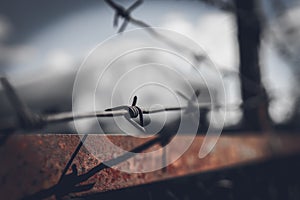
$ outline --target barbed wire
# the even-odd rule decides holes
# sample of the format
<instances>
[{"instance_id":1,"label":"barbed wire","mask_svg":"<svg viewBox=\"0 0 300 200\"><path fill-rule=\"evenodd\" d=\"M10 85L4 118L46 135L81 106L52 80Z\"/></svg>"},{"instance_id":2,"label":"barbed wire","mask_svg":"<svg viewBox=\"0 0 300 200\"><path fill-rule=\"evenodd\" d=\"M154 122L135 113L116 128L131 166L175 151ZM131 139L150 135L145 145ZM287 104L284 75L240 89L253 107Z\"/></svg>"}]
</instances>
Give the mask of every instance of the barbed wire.
<instances>
[{"instance_id":1,"label":"barbed wire","mask_svg":"<svg viewBox=\"0 0 300 200\"><path fill-rule=\"evenodd\" d=\"M115 12L113 24L114 28L115 27L119 24L117 23L119 18L123 18L124 20L123 24L121 26L118 31L118 33L120 33L124 32L128 24L128 23L132 23L142 28L146 31L152 36L169 46L180 51L181 52L185 51L187 54L191 55L196 62L200 62L204 61L209 58L207 56L204 52L198 52L192 49L185 45L183 45L175 41L156 31L152 26L141 20L132 17L132 13L134 9L135 9L143 3L143 0L138 0L134 3L127 9L111 0L105 0L105 1Z\"/></svg>"},{"instance_id":2,"label":"barbed wire","mask_svg":"<svg viewBox=\"0 0 300 200\"><path fill-rule=\"evenodd\" d=\"M135 127L143 128L143 114L150 114L166 112L179 111L189 111L189 112L201 109L201 108L214 109L226 108L227 106L222 104L210 103L212 102L204 103L198 102L200 91L196 91L195 94L197 98L189 98L181 92L177 91L177 94L187 101L187 106L179 106L160 108L154 108L150 109L144 108L137 106L137 96L135 96L131 105L127 105L106 109L103 111L99 111L82 113L66 112L55 114L46 115L34 113L26 104L17 94L15 90L6 77L1 77L0 81L8 98L16 112L17 118L18 123L9 123L1 124L0 129L0 133L4 133L10 131L14 131L18 130L29 131L42 128L49 124L65 122L69 122L70 121L98 117L96 118L109 117L124 117L129 120L132 124L137 125L134 121L130 119L140 117L140 123ZM242 104L236 105L228 106L232 109L236 109L243 105Z\"/></svg>"},{"instance_id":3,"label":"barbed wire","mask_svg":"<svg viewBox=\"0 0 300 200\"><path fill-rule=\"evenodd\" d=\"M210 59L207 54L203 51L197 51L193 49L170 38L164 35L157 31L154 27L143 21L132 17L132 12L139 6L143 3L143 0L138 0L135 2L127 9L121 5L116 3L112 0L105 0L109 7L115 11L113 26L117 27L119 18L123 18L124 22L123 23L118 31L118 33L124 32L127 26L130 22L136 25L144 30L152 36L170 47L179 51L184 52L188 55L190 55L195 63L195 67L199 67L199 63L205 63L209 65L213 65L217 67L219 72L221 73L222 77L226 77L235 76L239 77L243 82L248 83L244 85L248 91L261 91L259 95L264 96L263 86L258 84L242 74L234 70L226 69L227 67L217 64ZM203 2L213 4L221 5L219 1L202 0ZM235 9L231 2L224 3L224 7L226 5L231 8L230 10Z\"/></svg>"}]
</instances>

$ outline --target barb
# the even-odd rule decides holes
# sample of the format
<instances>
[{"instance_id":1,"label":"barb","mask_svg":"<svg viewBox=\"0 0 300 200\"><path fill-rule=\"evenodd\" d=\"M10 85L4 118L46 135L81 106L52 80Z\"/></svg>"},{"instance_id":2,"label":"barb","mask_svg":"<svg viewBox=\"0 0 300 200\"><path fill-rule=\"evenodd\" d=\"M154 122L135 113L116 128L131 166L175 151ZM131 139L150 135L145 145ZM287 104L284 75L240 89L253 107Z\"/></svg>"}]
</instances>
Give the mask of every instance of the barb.
<instances>
[{"instance_id":1,"label":"barb","mask_svg":"<svg viewBox=\"0 0 300 200\"><path fill-rule=\"evenodd\" d=\"M104 110L107 111L112 111L125 110L129 113L124 115L124 116L133 126L137 128L143 132L145 132L145 129L143 128L144 124L143 113L142 109L137 106L136 107L137 100L137 96L134 96L133 102L132 102L131 106L120 106ZM138 117L139 115L139 119L140 123L138 124L134 121L131 119Z\"/></svg>"},{"instance_id":2,"label":"barb","mask_svg":"<svg viewBox=\"0 0 300 200\"><path fill-rule=\"evenodd\" d=\"M114 20L113 23L114 27L117 27L118 25L119 19L120 17L124 19L123 23L119 29L118 31L119 33L123 32L126 28L129 22L132 22L140 26L146 27L150 27L150 26L143 22L135 19L131 17L131 12L135 9L142 4L143 1L142 0L138 0L134 3L127 9L111 0L105 0L106 3L115 10Z\"/></svg>"}]
</instances>

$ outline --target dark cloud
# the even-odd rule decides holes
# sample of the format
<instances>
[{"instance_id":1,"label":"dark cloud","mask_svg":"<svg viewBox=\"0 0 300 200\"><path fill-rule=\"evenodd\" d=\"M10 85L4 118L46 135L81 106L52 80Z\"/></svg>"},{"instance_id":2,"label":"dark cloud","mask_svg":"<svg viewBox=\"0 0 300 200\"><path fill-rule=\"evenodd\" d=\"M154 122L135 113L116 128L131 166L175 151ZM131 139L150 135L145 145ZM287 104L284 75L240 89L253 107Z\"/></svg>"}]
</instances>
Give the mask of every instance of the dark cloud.
<instances>
[{"instance_id":1,"label":"dark cloud","mask_svg":"<svg viewBox=\"0 0 300 200\"><path fill-rule=\"evenodd\" d=\"M37 0L21 1L13 0L9 1L7 0L5 1L0 1L0 14L9 20L12 25L14 30L12 35L8 39L7 43L12 43L19 42L23 40L28 36L29 36L35 31L49 24L58 20L63 16L71 13L76 12L83 8L92 6L96 4L100 6L104 3L102 1L92 0L87 1L85 0L59 0L43 1Z\"/></svg>"}]
</instances>

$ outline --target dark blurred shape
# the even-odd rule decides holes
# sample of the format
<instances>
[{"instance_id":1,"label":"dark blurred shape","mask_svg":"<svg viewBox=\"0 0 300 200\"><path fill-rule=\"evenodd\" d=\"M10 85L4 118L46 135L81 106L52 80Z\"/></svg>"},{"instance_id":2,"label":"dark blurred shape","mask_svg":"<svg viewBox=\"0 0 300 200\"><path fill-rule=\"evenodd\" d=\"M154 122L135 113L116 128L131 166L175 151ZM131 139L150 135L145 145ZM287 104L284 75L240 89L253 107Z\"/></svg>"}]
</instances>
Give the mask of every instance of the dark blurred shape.
<instances>
[{"instance_id":1,"label":"dark blurred shape","mask_svg":"<svg viewBox=\"0 0 300 200\"><path fill-rule=\"evenodd\" d=\"M274 159L258 163L237 166L235 167L211 171L211 172L175 178L150 184L127 188L122 190L110 191L102 193L97 193L89 195L82 195L81 197L87 200L102 199L119 200L120 198L133 199L172 199L219 200L255 200L259 199L268 200L280 199L289 200L295 200L300 198L300 175L299 171L300 163L299 155L295 155L284 158Z\"/></svg>"},{"instance_id":2,"label":"dark blurred shape","mask_svg":"<svg viewBox=\"0 0 300 200\"><path fill-rule=\"evenodd\" d=\"M264 129L269 128L269 124L267 95L261 80L261 76L259 62L259 50L261 38L261 22L259 17L258 8L255 6L259 3L255 0L244 1L235 0L236 11L237 29L237 36L238 40L239 48L241 83L241 88L242 98L243 102L247 102L250 99L258 96L262 97L260 101L255 105L247 107L243 107L243 123L246 130L259 131Z\"/></svg>"},{"instance_id":3,"label":"dark blurred shape","mask_svg":"<svg viewBox=\"0 0 300 200\"><path fill-rule=\"evenodd\" d=\"M208 4L216 7L221 9L222 10L232 12L236 9L235 8L233 0L198 0Z\"/></svg>"},{"instance_id":4,"label":"dark blurred shape","mask_svg":"<svg viewBox=\"0 0 300 200\"><path fill-rule=\"evenodd\" d=\"M44 125L43 119L39 116L33 113L29 108L19 97L13 87L5 77L0 77L0 82L1 82L5 92L13 107L15 109L19 124L19 126L26 130L29 130L33 128L40 128Z\"/></svg>"}]
</instances>

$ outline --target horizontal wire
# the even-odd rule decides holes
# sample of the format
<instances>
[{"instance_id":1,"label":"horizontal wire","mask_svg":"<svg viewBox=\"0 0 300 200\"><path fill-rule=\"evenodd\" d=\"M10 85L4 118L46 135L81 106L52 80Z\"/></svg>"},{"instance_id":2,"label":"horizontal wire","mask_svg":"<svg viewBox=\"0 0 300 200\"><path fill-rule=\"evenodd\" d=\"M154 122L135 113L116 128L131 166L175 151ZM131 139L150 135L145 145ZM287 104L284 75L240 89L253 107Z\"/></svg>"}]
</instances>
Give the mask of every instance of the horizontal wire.
<instances>
[{"instance_id":1,"label":"horizontal wire","mask_svg":"<svg viewBox=\"0 0 300 200\"><path fill-rule=\"evenodd\" d=\"M123 110L106 111L86 112L88 113L75 114L72 112L68 112L56 114L49 115L44 118L47 123L54 123L70 121L96 117L98 118L107 117L111 117L124 116L129 114L129 110L121 109ZM171 107L152 109L141 108L143 114L152 114L165 112L186 110L190 107L186 106L181 106L183 107ZM216 105L209 103L199 103L199 105L194 107L199 109L204 108L214 108L214 107L219 109L222 108L235 108L233 109L240 107L240 105L227 106L223 105Z\"/></svg>"},{"instance_id":2,"label":"horizontal wire","mask_svg":"<svg viewBox=\"0 0 300 200\"><path fill-rule=\"evenodd\" d=\"M46 125L49 124L67 122L75 120L78 120L92 118L96 117L97 118L117 117L119 116L121 117L129 114L129 111L125 109L120 109L122 110L104 111L100 111L81 113L77 114L73 112L66 112L55 114L47 115L43 115L39 116L45 121ZM173 106L175 107L170 107L151 109L141 108L142 112L142 114L151 114L167 112L182 111L186 110L190 107L188 106ZM216 109L220 109L231 110L240 108L243 104L229 105L228 106L224 105L207 103L200 103L197 105L192 106L197 109L207 108L212 110L216 108ZM13 122L8 124L4 124L0 126L0 133L2 132L6 132L6 130L12 130L13 126Z\"/></svg>"}]
</instances>

